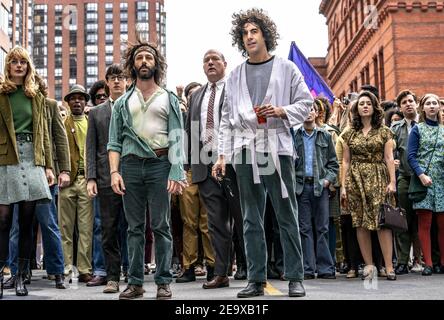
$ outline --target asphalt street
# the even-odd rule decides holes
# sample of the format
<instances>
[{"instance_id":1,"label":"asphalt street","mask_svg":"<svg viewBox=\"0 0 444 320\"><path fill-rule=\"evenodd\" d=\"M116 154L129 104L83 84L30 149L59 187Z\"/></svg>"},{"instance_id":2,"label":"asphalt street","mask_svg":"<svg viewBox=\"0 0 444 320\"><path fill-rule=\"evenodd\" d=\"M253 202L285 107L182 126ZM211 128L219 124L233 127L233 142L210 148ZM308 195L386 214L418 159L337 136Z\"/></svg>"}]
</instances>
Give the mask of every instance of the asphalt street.
<instances>
[{"instance_id":1,"label":"asphalt street","mask_svg":"<svg viewBox=\"0 0 444 320\"><path fill-rule=\"evenodd\" d=\"M422 276L418 274L411 273L407 275L398 276L398 281L387 281L384 277L370 283L359 279L346 279L344 275L338 274L336 280L318 279L303 281L307 294L305 298L288 298L288 281L270 280L267 285L264 296L255 298L258 300L379 300L444 300L444 274L435 274L429 277ZM54 282L42 278L46 272L34 269L31 285L28 285L29 295L25 297L17 297L14 290L4 290L3 301L10 300L118 300L119 294L106 294L102 293L104 286L94 287L87 287L82 282L65 290L55 289ZM174 280L171 286L174 300L241 300L236 298L236 293L246 286L247 282L230 279L230 286L226 288L208 290L202 289L202 285L205 281L205 277L198 277L197 281L188 283L176 284ZM144 285L145 293L141 300L155 300L156 288L152 274L146 276ZM119 285L122 292L126 286L122 280ZM241 299L246 302L251 299Z\"/></svg>"}]
</instances>

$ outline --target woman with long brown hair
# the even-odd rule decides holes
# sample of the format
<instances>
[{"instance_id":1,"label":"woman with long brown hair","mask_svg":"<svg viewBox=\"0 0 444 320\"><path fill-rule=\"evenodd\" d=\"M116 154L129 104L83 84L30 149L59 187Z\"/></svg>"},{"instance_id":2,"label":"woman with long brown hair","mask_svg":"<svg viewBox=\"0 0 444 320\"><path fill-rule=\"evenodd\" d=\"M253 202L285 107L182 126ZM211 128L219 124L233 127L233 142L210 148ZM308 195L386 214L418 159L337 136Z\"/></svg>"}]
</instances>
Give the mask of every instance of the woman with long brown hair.
<instances>
[{"instance_id":1,"label":"woman with long brown hair","mask_svg":"<svg viewBox=\"0 0 444 320\"><path fill-rule=\"evenodd\" d=\"M389 128L383 125L383 111L376 96L367 91L363 91L359 94L357 103L352 106L352 122L351 127L344 131L341 136L344 140L343 147L342 180L341 201L348 209L351 214L353 225L356 229L360 250L366 265L363 275L363 279L372 279L376 274L376 269L373 264L372 253L371 231L376 229L382 250L386 268L388 280L396 280L392 262L392 230L380 228L378 224L378 216L380 205L386 202L394 204L394 198L390 196L396 191L395 169L394 164L392 134Z\"/></svg>"},{"instance_id":2,"label":"woman with long brown hair","mask_svg":"<svg viewBox=\"0 0 444 320\"><path fill-rule=\"evenodd\" d=\"M49 188L54 182L54 176L52 170L52 157L47 125L45 99L38 89L35 79L35 69L29 54L24 48L16 46L7 54L4 72L5 78L0 84L0 226L0 278L1 288L0 297L3 297L3 271L8 257L9 241L9 232L11 227L14 203L18 205L19 211L19 235L18 274L15 287L17 296L26 296L28 292L23 282L24 278L28 271L32 242L32 224L37 201L51 200L51 194Z\"/></svg>"}]
</instances>

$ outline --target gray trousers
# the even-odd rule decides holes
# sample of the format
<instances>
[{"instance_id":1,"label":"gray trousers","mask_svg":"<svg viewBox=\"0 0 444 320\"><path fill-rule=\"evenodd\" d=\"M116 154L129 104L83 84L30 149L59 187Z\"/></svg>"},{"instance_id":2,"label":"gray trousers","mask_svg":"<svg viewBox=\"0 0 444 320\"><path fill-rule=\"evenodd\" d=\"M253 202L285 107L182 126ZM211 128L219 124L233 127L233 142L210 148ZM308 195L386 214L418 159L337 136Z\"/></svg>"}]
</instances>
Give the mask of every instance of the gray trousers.
<instances>
[{"instance_id":1,"label":"gray trousers","mask_svg":"<svg viewBox=\"0 0 444 320\"><path fill-rule=\"evenodd\" d=\"M410 176L398 176L398 193L399 205L406 210L406 214L408 226L408 230L405 232L396 232L395 234L398 264L408 264L409 260L410 252L411 245L416 241L418 241L418 226L417 217L415 212L412 207L412 201L408 197L408 190L410 182Z\"/></svg>"},{"instance_id":2,"label":"gray trousers","mask_svg":"<svg viewBox=\"0 0 444 320\"><path fill-rule=\"evenodd\" d=\"M303 281L303 263L301 241L299 231L297 205L295 191L295 172L293 159L289 156L279 156L282 177L288 192L288 198L282 198L281 187L281 181L276 170L269 170L275 166L270 154L257 153L261 183L254 184L251 160L251 152L247 149L236 155L235 165L240 195L240 199L243 218L244 236L249 282L264 282L267 278L266 272L267 254L264 227L264 218L267 193L270 197L280 229L280 240L282 245L284 260L284 275L287 280Z\"/></svg>"}]
</instances>

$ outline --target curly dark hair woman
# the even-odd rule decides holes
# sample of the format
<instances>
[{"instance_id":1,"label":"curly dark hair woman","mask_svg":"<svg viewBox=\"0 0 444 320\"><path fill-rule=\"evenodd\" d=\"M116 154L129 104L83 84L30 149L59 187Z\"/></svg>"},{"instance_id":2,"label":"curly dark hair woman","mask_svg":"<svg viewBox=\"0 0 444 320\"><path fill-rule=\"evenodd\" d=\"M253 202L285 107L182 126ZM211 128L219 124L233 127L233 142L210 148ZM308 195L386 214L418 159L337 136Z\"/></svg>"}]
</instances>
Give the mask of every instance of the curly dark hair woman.
<instances>
[{"instance_id":1,"label":"curly dark hair woman","mask_svg":"<svg viewBox=\"0 0 444 320\"><path fill-rule=\"evenodd\" d=\"M133 80L133 82L137 80L137 74L135 68L135 58L136 54L142 50L150 52L154 56L156 63L154 73L154 80L157 85L162 86L163 79L165 78L167 66L165 59L160 52L156 44L148 42L142 39L137 34L137 39L135 44L127 43L128 46L123 56L124 64L124 68L125 74Z\"/></svg>"},{"instance_id":2,"label":"curly dark hair woman","mask_svg":"<svg viewBox=\"0 0 444 320\"><path fill-rule=\"evenodd\" d=\"M393 234L391 229L381 228L378 218L381 205L386 203L395 206L396 179L393 155L393 134L390 129L382 124L383 118L383 111L376 96L368 91L361 91L356 102L352 105L352 127L345 130L341 135L343 142L343 155L341 181L341 206L346 207L352 218L352 224L356 231L359 247L364 261L366 265L362 276L364 280L371 280L375 278L377 273L376 268L373 263L371 231L376 231L386 267L387 280L396 280L396 274L393 268L392 257Z\"/></svg>"},{"instance_id":3,"label":"curly dark hair woman","mask_svg":"<svg viewBox=\"0 0 444 320\"><path fill-rule=\"evenodd\" d=\"M362 97L368 97L370 100L373 108L373 112L372 116L371 121L372 128L376 129L380 128L383 122L384 116L384 112L379 103L378 99L375 95L368 91L361 91L356 101L352 106L351 110L352 114L352 127L356 130L361 130L363 127L362 119L358 111L358 106Z\"/></svg>"},{"instance_id":4,"label":"curly dark hair woman","mask_svg":"<svg viewBox=\"0 0 444 320\"><path fill-rule=\"evenodd\" d=\"M232 37L232 45L237 47L244 57L248 56L246 49L243 42L243 28L246 23L252 23L259 27L263 34L268 52L274 51L277 45L277 41L279 37L275 23L271 19L262 9L253 8L246 11L241 11L238 13L233 13L232 18L232 28L230 34Z\"/></svg>"},{"instance_id":5,"label":"curly dark hair woman","mask_svg":"<svg viewBox=\"0 0 444 320\"><path fill-rule=\"evenodd\" d=\"M95 106L98 104L96 100L96 96L97 92L101 89L104 89L106 93L106 88L107 86L105 81L103 80L99 80L95 82L94 83L90 89L89 92L93 106Z\"/></svg>"}]
</instances>

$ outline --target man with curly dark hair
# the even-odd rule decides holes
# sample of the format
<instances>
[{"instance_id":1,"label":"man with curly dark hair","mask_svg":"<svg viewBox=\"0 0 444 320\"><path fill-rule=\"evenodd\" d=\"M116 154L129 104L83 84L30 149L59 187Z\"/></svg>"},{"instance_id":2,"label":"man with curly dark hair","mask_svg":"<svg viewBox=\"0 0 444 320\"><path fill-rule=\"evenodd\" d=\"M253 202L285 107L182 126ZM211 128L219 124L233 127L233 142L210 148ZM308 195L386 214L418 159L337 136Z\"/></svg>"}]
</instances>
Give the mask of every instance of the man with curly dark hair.
<instances>
[{"instance_id":1,"label":"man with curly dark hair","mask_svg":"<svg viewBox=\"0 0 444 320\"><path fill-rule=\"evenodd\" d=\"M294 297L306 296L302 282L304 277L295 188L295 154L292 135L290 129L304 121L308 117L313 100L300 72L294 64L288 60L269 54L275 49L278 36L276 26L262 9L252 9L233 14L232 43L249 59L233 70L228 79L226 87L227 95L223 108L219 134L218 161L213 167L212 175L219 179L225 174L225 166L234 153L234 165L236 170L240 194L240 199L244 222L244 234L248 271L248 286L237 294L239 298L259 296L264 294L263 285L266 281L267 256L263 224L267 193L271 198L280 230L280 236L285 257L284 276L289 281L289 296Z\"/></svg>"},{"instance_id":2,"label":"man with curly dark hair","mask_svg":"<svg viewBox=\"0 0 444 320\"><path fill-rule=\"evenodd\" d=\"M119 299L133 299L143 296L145 227L147 205L151 216L150 222L155 238L155 258L157 266L154 280L157 286L157 299L170 299L172 295L169 285L173 279L170 270L172 255L172 237L170 229L170 194L182 193L187 184L183 166L183 157L184 153L182 137L183 123L178 100L175 94L163 88L162 83L165 74L166 66L164 59L154 44L139 40L135 45L130 45L124 55L124 67L127 73L132 79L132 85L124 95L117 99L113 107L109 132L109 141L107 146L110 166L111 186L116 194L123 196L123 204L128 226L129 279L127 288L120 294Z\"/></svg>"}]
</instances>

